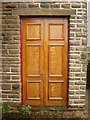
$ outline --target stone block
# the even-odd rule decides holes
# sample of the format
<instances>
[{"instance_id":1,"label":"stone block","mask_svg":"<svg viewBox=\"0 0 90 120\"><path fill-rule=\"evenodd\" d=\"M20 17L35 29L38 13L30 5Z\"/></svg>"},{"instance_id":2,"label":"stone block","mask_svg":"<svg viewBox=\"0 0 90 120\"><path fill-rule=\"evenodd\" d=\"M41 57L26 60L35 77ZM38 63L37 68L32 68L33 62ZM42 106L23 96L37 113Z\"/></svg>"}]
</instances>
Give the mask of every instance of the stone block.
<instances>
[{"instance_id":1,"label":"stone block","mask_svg":"<svg viewBox=\"0 0 90 120\"><path fill-rule=\"evenodd\" d=\"M70 96L71 95L74 95L74 91L69 91Z\"/></svg>"},{"instance_id":2,"label":"stone block","mask_svg":"<svg viewBox=\"0 0 90 120\"><path fill-rule=\"evenodd\" d=\"M82 33L76 33L76 37L82 37Z\"/></svg>"},{"instance_id":3,"label":"stone block","mask_svg":"<svg viewBox=\"0 0 90 120\"><path fill-rule=\"evenodd\" d=\"M20 85L18 84L12 84L12 90L18 90Z\"/></svg>"},{"instance_id":4,"label":"stone block","mask_svg":"<svg viewBox=\"0 0 90 120\"><path fill-rule=\"evenodd\" d=\"M2 93L2 98L7 98L7 95L3 94Z\"/></svg>"},{"instance_id":5,"label":"stone block","mask_svg":"<svg viewBox=\"0 0 90 120\"><path fill-rule=\"evenodd\" d=\"M2 84L2 90L11 90L11 84Z\"/></svg>"},{"instance_id":6,"label":"stone block","mask_svg":"<svg viewBox=\"0 0 90 120\"><path fill-rule=\"evenodd\" d=\"M80 86L80 90L86 90L86 86L84 85L85 86Z\"/></svg>"},{"instance_id":7,"label":"stone block","mask_svg":"<svg viewBox=\"0 0 90 120\"><path fill-rule=\"evenodd\" d=\"M72 90L79 90L79 86L70 86L69 89Z\"/></svg>"},{"instance_id":8,"label":"stone block","mask_svg":"<svg viewBox=\"0 0 90 120\"><path fill-rule=\"evenodd\" d=\"M81 5L83 6L81 7L86 9L87 8L87 4L85 3L84 3Z\"/></svg>"},{"instance_id":9,"label":"stone block","mask_svg":"<svg viewBox=\"0 0 90 120\"><path fill-rule=\"evenodd\" d=\"M82 72L87 72L87 65L82 65Z\"/></svg>"},{"instance_id":10,"label":"stone block","mask_svg":"<svg viewBox=\"0 0 90 120\"><path fill-rule=\"evenodd\" d=\"M77 24L77 27L80 28L86 28L87 27L86 24Z\"/></svg>"},{"instance_id":11,"label":"stone block","mask_svg":"<svg viewBox=\"0 0 90 120\"><path fill-rule=\"evenodd\" d=\"M61 4L61 7L64 8L70 8L70 4Z\"/></svg>"},{"instance_id":12,"label":"stone block","mask_svg":"<svg viewBox=\"0 0 90 120\"><path fill-rule=\"evenodd\" d=\"M80 99L85 99L87 97L83 96L80 96Z\"/></svg>"},{"instance_id":13,"label":"stone block","mask_svg":"<svg viewBox=\"0 0 90 120\"><path fill-rule=\"evenodd\" d=\"M79 82L75 82L75 85L85 85L87 83L80 81Z\"/></svg>"},{"instance_id":14,"label":"stone block","mask_svg":"<svg viewBox=\"0 0 90 120\"><path fill-rule=\"evenodd\" d=\"M8 81L10 78L10 76L8 75L3 75L2 78L3 80L7 79Z\"/></svg>"},{"instance_id":15,"label":"stone block","mask_svg":"<svg viewBox=\"0 0 90 120\"><path fill-rule=\"evenodd\" d=\"M68 98L73 99L79 99L79 96L77 96L73 95L75 96L71 96Z\"/></svg>"},{"instance_id":16,"label":"stone block","mask_svg":"<svg viewBox=\"0 0 90 120\"><path fill-rule=\"evenodd\" d=\"M74 91L75 94L78 95L80 94L80 91Z\"/></svg>"},{"instance_id":17,"label":"stone block","mask_svg":"<svg viewBox=\"0 0 90 120\"><path fill-rule=\"evenodd\" d=\"M60 4L51 3L50 6L50 8L60 8Z\"/></svg>"},{"instance_id":18,"label":"stone block","mask_svg":"<svg viewBox=\"0 0 90 120\"><path fill-rule=\"evenodd\" d=\"M12 80L19 80L20 78L20 76L12 76Z\"/></svg>"},{"instance_id":19,"label":"stone block","mask_svg":"<svg viewBox=\"0 0 90 120\"><path fill-rule=\"evenodd\" d=\"M10 71L15 72L19 72L20 69L16 67L10 69L12 70Z\"/></svg>"},{"instance_id":20,"label":"stone block","mask_svg":"<svg viewBox=\"0 0 90 120\"><path fill-rule=\"evenodd\" d=\"M87 52L82 52L81 55L81 59L87 59Z\"/></svg>"},{"instance_id":21,"label":"stone block","mask_svg":"<svg viewBox=\"0 0 90 120\"><path fill-rule=\"evenodd\" d=\"M71 4L71 7L74 8L81 8L81 4L77 3L79 4Z\"/></svg>"},{"instance_id":22,"label":"stone block","mask_svg":"<svg viewBox=\"0 0 90 120\"><path fill-rule=\"evenodd\" d=\"M77 28L72 28L71 26L71 30L70 28L71 32L81 32L81 29Z\"/></svg>"},{"instance_id":23,"label":"stone block","mask_svg":"<svg viewBox=\"0 0 90 120\"><path fill-rule=\"evenodd\" d=\"M2 71L3 69L3 72L9 72L10 70L10 68L8 67L3 67Z\"/></svg>"},{"instance_id":24,"label":"stone block","mask_svg":"<svg viewBox=\"0 0 90 120\"><path fill-rule=\"evenodd\" d=\"M17 6L17 4L13 3L9 4L6 4L6 8L16 8Z\"/></svg>"},{"instance_id":25,"label":"stone block","mask_svg":"<svg viewBox=\"0 0 90 120\"><path fill-rule=\"evenodd\" d=\"M9 53L12 54L18 54L19 52L19 50L11 50L13 49L9 50Z\"/></svg>"},{"instance_id":26,"label":"stone block","mask_svg":"<svg viewBox=\"0 0 90 120\"><path fill-rule=\"evenodd\" d=\"M70 59L80 59L80 55L70 55Z\"/></svg>"},{"instance_id":27,"label":"stone block","mask_svg":"<svg viewBox=\"0 0 90 120\"><path fill-rule=\"evenodd\" d=\"M33 8L39 8L39 4L30 3L29 2L28 7Z\"/></svg>"},{"instance_id":28,"label":"stone block","mask_svg":"<svg viewBox=\"0 0 90 120\"><path fill-rule=\"evenodd\" d=\"M23 8L27 7L27 4L23 3L18 3L18 8Z\"/></svg>"},{"instance_id":29,"label":"stone block","mask_svg":"<svg viewBox=\"0 0 90 120\"><path fill-rule=\"evenodd\" d=\"M81 68L72 68L71 67L70 72L81 72Z\"/></svg>"},{"instance_id":30,"label":"stone block","mask_svg":"<svg viewBox=\"0 0 90 120\"><path fill-rule=\"evenodd\" d=\"M87 91L81 91L80 89L80 94L84 94L85 96L86 92Z\"/></svg>"},{"instance_id":31,"label":"stone block","mask_svg":"<svg viewBox=\"0 0 90 120\"><path fill-rule=\"evenodd\" d=\"M74 101L74 103L79 104L83 104L84 103L85 105L85 100L78 100Z\"/></svg>"},{"instance_id":32,"label":"stone block","mask_svg":"<svg viewBox=\"0 0 90 120\"><path fill-rule=\"evenodd\" d=\"M19 95L13 94L12 95L8 95L8 98L19 98Z\"/></svg>"},{"instance_id":33,"label":"stone block","mask_svg":"<svg viewBox=\"0 0 90 120\"><path fill-rule=\"evenodd\" d=\"M41 3L40 6L42 8L49 8L50 4L48 3Z\"/></svg>"}]
</instances>

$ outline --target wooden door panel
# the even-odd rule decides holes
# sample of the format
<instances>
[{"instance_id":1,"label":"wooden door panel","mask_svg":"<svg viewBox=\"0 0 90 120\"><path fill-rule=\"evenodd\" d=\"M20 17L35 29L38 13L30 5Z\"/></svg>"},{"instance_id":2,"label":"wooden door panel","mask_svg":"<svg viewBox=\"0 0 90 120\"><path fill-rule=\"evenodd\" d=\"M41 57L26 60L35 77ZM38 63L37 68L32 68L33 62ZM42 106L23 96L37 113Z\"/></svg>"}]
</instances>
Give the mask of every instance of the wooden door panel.
<instances>
[{"instance_id":1,"label":"wooden door panel","mask_svg":"<svg viewBox=\"0 0 90 120\"><path fill-rule=\"evenodd\" d=\"M62 63L63 57L63 52L62 54L63 50L62 46L58 45L53 45L55 44L49 46L49 76L62 76L63 72L62 74L63 70L62 72L63 61Z\"/></svg>"},{"instance_id":2,"label":"wooden door panel","mask_svg":"<svg viewBox=\"0 0 90 120\"><path fill-rule=\"evenodd\" d=\"M27 35L27 40L36 40L41 39L41 25L39 24L31 23L33 24L28 23L30 24L27 24L26 28L27 26L27 31L26 29L27 33L26 32Z\"/></svg>"},{"instance_id":3,"label":"wooden door panel","mask_svg":"<svg viewBox=\"0 0 90 120\"><path fill-rule=\"evenodd\" d=\"M21 20L21 24L22 30L21 32L22 36L22 73L23 93L23 104L28 105L41 105L56 106L60 106L67 105L67 88L68 68L68 22L67 18L48 18L44 17L46 18L26 18Z\"/></svg>"},{"instance_id":4,"label":"wooden door panel","mask_svg":"<svg viewBox=\"0 0 90 120\"><path fill-rule=\"evenodd\" d=\"M26 51L26 64L27 72L27 76L37 76L35 75L40 76L41 74L41 68L40 64L42 63L41 58L41 46L40 45L36 45L28 44L26 48L27 48Z\"/></svg>"},{"instance_id":5,"label":"wooden door panel","mask_svg":"<svg viewBox=\"0 0 90 120\"><path fill-rule=\"evenodd\" d=\"M42 90L41 92L42 88L41 81L32 81L28 80L27 83L27 99L30 100L35 100L42 99Z\"/></svg>"},{"instance_id":6,"label":"wooden door panel","mask_svg":"<svg viewBox=\"0 0 90 120\"><path fill-rule=\"evenodd\" d=\"M51 23L53 24L49 24L49 30L50 28L49 33L49 37L50 35L49 39L52 40L59 40L63 38L63 25L62 24L58 24L54 23L55 24Z\"/></svg>"},{"instance_id":7,"label":"wooden door panel","mask_svg":"<svg viewBox=\"0 0 90 120\"><path fill-rule=\"evenodd\" d=\"M63 99L62 96L62 83L59 83L61 82L54 80L56 81L53 81L49 82L49 100L62 100Z\"/></svg>"}]
</instances>

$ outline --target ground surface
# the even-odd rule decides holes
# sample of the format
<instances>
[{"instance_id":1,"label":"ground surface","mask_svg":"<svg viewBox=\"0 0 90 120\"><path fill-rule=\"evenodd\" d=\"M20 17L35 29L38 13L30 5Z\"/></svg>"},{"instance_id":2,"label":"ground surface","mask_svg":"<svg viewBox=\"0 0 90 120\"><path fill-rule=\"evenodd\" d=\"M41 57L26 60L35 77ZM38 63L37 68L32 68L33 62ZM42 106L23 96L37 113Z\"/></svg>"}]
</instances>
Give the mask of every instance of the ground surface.
<instances>
[{"instance_id":1,"label":"ground surface","mask_svg":"<svg viewBox=\"0 0 90 120\"><path fill-rule=\"evenodd\" d=\"M64 120L88 120L87 117L87 116L86 112L82 109L78 110L74 109L75 110L69 109L71 110L66 111L68 110L59 111L59 110L52 111L54 110L50 111L52 110L48 111L44 110L46 111L32 111L30 115L23 115L22 113L18 112L11 112L3 114L2 120L44 120L42 119L46 120L50 120L48 119L53 120L58 120L58 119L62 120L66 119Z\"/></svg>"},{"instance_id":2,"label":"ground surface","mask_svg":"<svg viewBox=\"0 0 90 120\"><path fill-rule=\"evenodd\" d=\"M49 109L47 109L43 107L41 109L37 110L32 110L31 114L29 115L23 115L20 111L16 111L14 110L7 113L4 113L2 116L2 120L50 120L48 119L53 120L90 120L90 88L88 88L86 92L86 104L85 109L81 108L67 108L61 109L60 107L60 109L53 107L52 107Z\"/></svg>"}]
</instances>

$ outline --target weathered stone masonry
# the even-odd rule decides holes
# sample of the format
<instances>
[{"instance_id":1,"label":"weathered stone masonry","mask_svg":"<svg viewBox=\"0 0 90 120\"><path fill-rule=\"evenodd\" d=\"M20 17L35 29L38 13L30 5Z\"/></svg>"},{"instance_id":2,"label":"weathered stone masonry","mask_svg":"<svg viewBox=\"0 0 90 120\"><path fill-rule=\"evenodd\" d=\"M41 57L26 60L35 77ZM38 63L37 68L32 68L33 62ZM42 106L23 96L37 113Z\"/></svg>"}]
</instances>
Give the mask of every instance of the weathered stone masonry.
<instances>
[{"instance_id":1,"label":"weathered stone masonry","mask_svg":"<svg viewBox=\"0 0 90 120\"><path fill-rule=\"evenodd\" d=\"M20 21L19 10L22 9L22 10L27 8L28 9L43 10L47 9L60 10L66 10L68 13L68 10L74 10L76 11L74 15L70 15L70 19L69 43L69 78L68 76L69 85L68 92L69 90L68 99L68 105L74 106L84 106L85 104L86 83L86 71L87 67L86 62L87 57L86 50L87 39L86 18L86 1L83 0L82 2L78 0L78 3L72 0L68 2L63 1L59 2L48 2L50 3L44 2L46 3L37 2L33 3L29 2L2 2L2 30L3 30L2 34L3 38L2 43L2 69L3 67L2 74L2 87L3 93L2 91L3 102L9 101L13 103L21 104L21 91L22 83L21 85L20 65ZM17 10L16 14L15 11L15 10Z\"/></svg>"}]
</instances>

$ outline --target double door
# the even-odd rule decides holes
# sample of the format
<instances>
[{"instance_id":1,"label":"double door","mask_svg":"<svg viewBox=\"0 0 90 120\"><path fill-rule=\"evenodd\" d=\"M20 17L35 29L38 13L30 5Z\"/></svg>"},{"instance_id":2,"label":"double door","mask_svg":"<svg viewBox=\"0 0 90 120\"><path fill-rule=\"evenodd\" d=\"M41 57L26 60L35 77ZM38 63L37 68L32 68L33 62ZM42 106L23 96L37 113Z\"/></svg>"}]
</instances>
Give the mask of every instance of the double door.
<instances>
[{"instance_id":1,"label":"double door","mask_svg":"<svg viewBox=\"0 0 90 120\"><path fill-rule=\"evenodd\" d=\"M57 106L62 106L67 105L67 98L68 94L67 91L68 81L67 83L68 75L68 19L66 18L50 18L44 17L40 18L22 18L21 21L21 33L22 55L22 90L23 96L22 94L23 104L28 105L38 105Z\"/></svg>"}]
</instances>

